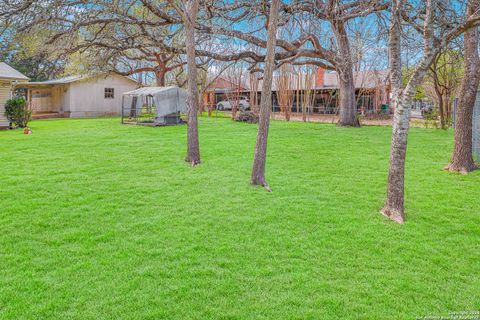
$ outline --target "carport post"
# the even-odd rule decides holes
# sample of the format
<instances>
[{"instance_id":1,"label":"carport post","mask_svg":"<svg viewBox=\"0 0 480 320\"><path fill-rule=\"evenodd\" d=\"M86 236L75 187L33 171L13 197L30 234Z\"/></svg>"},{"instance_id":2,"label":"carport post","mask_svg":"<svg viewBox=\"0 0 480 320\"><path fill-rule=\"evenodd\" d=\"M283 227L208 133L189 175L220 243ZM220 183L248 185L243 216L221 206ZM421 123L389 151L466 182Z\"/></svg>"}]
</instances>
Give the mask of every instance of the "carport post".
<instances>
[{"instance_id":1,"label":"carport post","mask_svg":"<svg viewBox=\"0 0 480 320\"><path fill-rule=\"evenodd\" d=\"M121 124L124 124L124 110L123 112L124 108L124 95L122 95L121 113Z\"/></svg>"}]
</instances>

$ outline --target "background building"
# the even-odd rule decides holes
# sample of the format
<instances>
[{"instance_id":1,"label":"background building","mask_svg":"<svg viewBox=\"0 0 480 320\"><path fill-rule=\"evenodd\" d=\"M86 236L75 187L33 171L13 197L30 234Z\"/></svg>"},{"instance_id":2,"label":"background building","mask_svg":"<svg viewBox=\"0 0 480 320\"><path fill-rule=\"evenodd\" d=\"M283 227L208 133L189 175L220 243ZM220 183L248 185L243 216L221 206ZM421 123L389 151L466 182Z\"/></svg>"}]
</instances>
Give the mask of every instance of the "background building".
<instances>
[{"instance_id":1,"label":"background building","mask_svg":"<svg viewBox=\"0 0 480 320\"><path fill-rule=\"evenodd\" d=\"M388 71L384 70L380 71L369 70L369 71L354 72L355 85L358 110L359 113L372 113L379 112L389 104L390 89ZM314 98L312 113L323 114L332 114L336 113L338 106L338 98L339 86L338 73L318 68L315 73L313 82ZM252 86L248 80L240 81L233 79L227 79L221 76L211 83L204 92L203 97L203 102L205 106L215 106L220 101L228 99L226 94L236 90L241 91L242 95L246 97L250 96ZM309 82L304 79L308 76L306 74L292 74L292 90L299 90L301 96L307 88L305 87ZM277 105L279 89L275 78L279 76L275 74L272 86L274 107ZM261 80L257 87L257 97L260 99L262 85ZM294 100L292 106L293 112L299 111Z\"/></svg>"},{"instance_id":2,"label":"background building","mask_svg":"<svg viewBox=\"0 0 480 320\"><path fill-rule=\"evenodd\" d=\"M103 74L92 76L71 76L59 79L40 82L34 82L24 83L16 87L26 89L26 96L32 107L34 117L38 118L45 117L70 117L74 118L85 117L92 117L104 115L120 115L122 102L122 93L133 90L139 87L139 84L134 80L128 77L115 74Z\"/></svg>"},{"instance_id":3,"label":"background building","mask_svg":"<svg viewBox=\"0 0 480 320\"><path fill-rule=\"evenodd\" d=\"M19 83L25 82L30 79L24 75L3 62L0 62L0 128L9 127L9 122L5 116L5 104L7 100L13 97L14 86Z\"/></svg>"}]
</instances>

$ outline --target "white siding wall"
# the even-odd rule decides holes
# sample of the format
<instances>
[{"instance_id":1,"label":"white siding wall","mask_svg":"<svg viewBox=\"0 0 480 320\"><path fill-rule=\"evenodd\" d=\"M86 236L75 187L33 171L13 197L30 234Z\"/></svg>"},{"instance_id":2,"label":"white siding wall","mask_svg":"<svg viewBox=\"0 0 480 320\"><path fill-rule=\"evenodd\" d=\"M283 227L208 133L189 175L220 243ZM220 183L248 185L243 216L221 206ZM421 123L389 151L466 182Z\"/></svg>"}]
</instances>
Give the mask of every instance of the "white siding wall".
<instances>
[{"instance_id":1,"label":"white siding wall","mask_svg":"<svg viewBox=\"0 0 480 320\"><path fill-rule=\"evenodd\" d=\"M70 107L69 109L71 118L84 117L93 117L101 115L119 115L121 111L122 93L133 90L137 88L137 84L133 81L129 80L122 76L112 75L107 77L103 76L83 81L74 82L70 84L70 89L68 90ZM105 88L114 88L114 99L105 98Z\"/></svg>"},{"instance_id":2,"label":"white siding wall","mask_svg":"<svg viewBox=\"0 0 480 320\"><path fill-rule=\"evenodd\" d=\"M62 106L61 111L68 112L70 111L70 84L66 84L64 85L63 85Z\"/></svg>"},{"instance_id":3,"label":"white siding wall","mask_svg":"<svg viewBox=\"0 0 480 320\"><path fill-rule=\"evenodd\" d=\"M68 111L69 109L69 96L70 96L68 88L69 88L69 84L62 84L60 85L54 85L51 89L51 109L48 111L59 112Z\"/></svg>"},{"instance_id":4,"label":"white siding wall","mask_svg":"<svg viewBox=\"0 0 480 320\"><path fill-rule=\"evenodd\" d=\"M4 126L8 126L9 124L5 116L5 103L9 98L10 100L12 92L11 87L11 83L6 81L1 81L0 79L0 127Z\"/></svg>"}]
</instances>

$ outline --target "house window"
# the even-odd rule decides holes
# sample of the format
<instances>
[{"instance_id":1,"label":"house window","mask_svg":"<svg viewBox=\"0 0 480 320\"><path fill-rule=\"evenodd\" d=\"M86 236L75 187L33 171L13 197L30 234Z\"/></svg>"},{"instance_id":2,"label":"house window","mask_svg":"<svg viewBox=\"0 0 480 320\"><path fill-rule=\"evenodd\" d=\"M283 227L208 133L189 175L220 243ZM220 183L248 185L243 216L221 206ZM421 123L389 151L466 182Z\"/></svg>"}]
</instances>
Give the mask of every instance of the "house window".
<instances>
[{"instance_id":1,"label":"house window","mask_svg":"<svg viewBox=\"0 0 480 320\"><path fill-rule=\"evenodd\" d=\"M114 88L105 88L104 93L104 98L107 99L113 99L114 97Z\"/></svg>"}]
</instances>

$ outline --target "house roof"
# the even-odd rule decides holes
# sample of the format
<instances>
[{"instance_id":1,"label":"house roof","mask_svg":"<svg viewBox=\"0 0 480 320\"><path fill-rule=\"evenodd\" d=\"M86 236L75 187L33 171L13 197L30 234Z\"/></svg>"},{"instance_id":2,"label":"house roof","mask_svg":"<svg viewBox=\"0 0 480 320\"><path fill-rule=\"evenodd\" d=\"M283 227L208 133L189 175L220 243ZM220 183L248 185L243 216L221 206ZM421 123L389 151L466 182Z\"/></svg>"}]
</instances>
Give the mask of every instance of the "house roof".
<instances>
[{"instance_id":1,"label":"house roof","mask_svg":"<svg viewBox=\"0 0 480 320\"><path fill-rule=\"evenodd\" d=\"M379 71L371 70L365 71L353 72L354 81L356 89L373 89L377 87L385 86L388 82L388 70L381 70ZM319 86L315 85L318 74L314 75L314 89L339 89L339 77L337 71L326 71L323 75L323 85ZM291 89L296 90L304 90L309 82L305 74L293 74L291 77ZM273 91L277 91L278 81L277 83L278 75L274 75L273 79L272 88ZM259 82L259 92L262 88L262 81Z\"/></svg>"},{"instance_id":2,"label":"house roof","mask_svg":"<svg viewBox=\"0 0 480 320\"><path fill-rule=\"evenodd\" d=\"M22 80L27 81L30 79L24 75L10 66L3 62L0 62L0 79L18 80Z\"/></svg>"},{"instance_id":3,"label":"house roof","mask_svg":"<svg viewBox=\"0 0 480 320\"><path fill-rule=\"evenodd\" d=\"M49 80L45 81L29 82L29 84L43 84L47 85L60 84L65 84L82 80L83 79L90 78L87 76L75 75L73 76L69 76L57 79Z\"/></svg>"},{"instance_id":4,"label":"house roof","mask_svg":"<svg viewBox=\"0 0 480 320\"><path fill-rule=\"evenodd\" d=\"M26 85L30 86L41 85L47 85L66 84L71 83L79 81L88 79L97 76L105 75L103 74L97 74L95 75L74 75L52 80L33 82L29 82L24 85ZM131 78L126 76L122 76L129 80L130 80L137 83L137 81Z\"/></svg>"},{"instance_id":5,"label":"house roof","mask_svg":"<svg viewBox=\"0 0 480 320\"><path fill-rule=\"evenodd\" d=\"M354 72L353 77L354 75L355 89L373 89L377 87L386 85L388 82L389 74L388 70L378 70L380 71L372 70ZM329 88L338 88L339 84L338 73L334 71L325 72L324 77L324 86L321 88L316 89Z\"/></svg>"},{"instance_id":6,"label":"house roof","mask_svg":"<svg viewBox=\"0 0 480 320\"><path fill-rule=\"evenodd\" d=\"M306 74L291 74L291 89L296 90L302 90L309 86L311 81L313 80L314 89L335 89L339 88L339 82L338 73L334 71L326 71L322 73L323 79L323 86L316 86L318 74L314 75L313 79L308 79ZM375 89L373 88L384 86L388 84L389 74L388 70L368 70L364 71L354 72L355 89ZM213 83L212 87L208 88L209 92L227 92L232 89L224 86L217 86ZM278 91L278 74L274 74L272 84L272 91ZM251 85L249 78L245 77L247 79L242 79L244 84L245 91L250 90ZM263 80L260 80L258 84L258 91L262 91ZM220 76L218 79L222 79Z\"/></svg>"}]
</instances>

